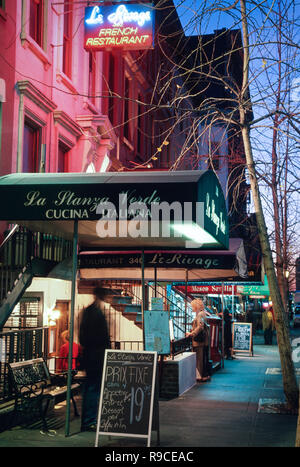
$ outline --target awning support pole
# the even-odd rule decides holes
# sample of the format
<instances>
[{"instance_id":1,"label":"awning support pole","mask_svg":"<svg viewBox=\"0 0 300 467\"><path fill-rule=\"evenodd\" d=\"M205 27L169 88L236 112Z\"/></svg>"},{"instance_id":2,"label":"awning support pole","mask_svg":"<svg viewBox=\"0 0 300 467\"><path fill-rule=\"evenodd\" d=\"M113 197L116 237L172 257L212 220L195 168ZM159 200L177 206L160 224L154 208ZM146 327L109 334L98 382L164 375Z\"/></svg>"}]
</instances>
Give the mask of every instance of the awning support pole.
<instances>
[{"instance_id":1,"label":"awning support pole","mask_svg":"<svg viewBox=\"0 0 300 467\"><path fill-rule=\"evenodd\" d=\"M145 301L145 286L144 267L144 262L145 264L144 257L144 249L142 249L141 258L141 268L142 278L141 282L142 290L142 318L143 336L143 350L145 350L145 338L144 319Z\"/></svg>"},{"instance_id":2,"label":"awning support pole","mask_svg":"<svg viewBox=\"0 0 300 467\"><path fill-rule=\"evenodd\" d=\"M234 304L234 284L232 284L232 318L234 321L235 317Z\"/></svg>"},{"instance_id":3,"label":"awning support pole","mask_svg":"<svg viewBox=\"0 0 300 467\"><path fill-rule=\"evenodd\" d=\"M74 331L74 321L75 301L76 283L77 267L78 245L78 220L74 220L73 243L73 249L72 272L71 301L70 319L69 330L69 344L68 367L67 389L66 406L66 413L65 436L67 437L70 433L70 404L71 396L72 374L73 351Z\"/></svg>"},{"instance_id":4,"label":"awning support pole","mask_svg":"<svg viewBox=\"0 0 300 467\"><path fill-rule=\"evenodd\" d=\"M222 281L222 298L221 302L222 316L222 363L221 367L224 368L224 284Z\"/></svg>"},{"instance_id":5,"label":"awning support pole","mask_svg":"<svg viewBox=\"0 0 300 467\"><path fill-rule=\"evenodd\" d=\"M187 331L187 309L188 295L187 291L188 283L188 269L186 269L185 274L185 310L184 327L184 335L186 335Z\"/></svg>"}]
</instances>

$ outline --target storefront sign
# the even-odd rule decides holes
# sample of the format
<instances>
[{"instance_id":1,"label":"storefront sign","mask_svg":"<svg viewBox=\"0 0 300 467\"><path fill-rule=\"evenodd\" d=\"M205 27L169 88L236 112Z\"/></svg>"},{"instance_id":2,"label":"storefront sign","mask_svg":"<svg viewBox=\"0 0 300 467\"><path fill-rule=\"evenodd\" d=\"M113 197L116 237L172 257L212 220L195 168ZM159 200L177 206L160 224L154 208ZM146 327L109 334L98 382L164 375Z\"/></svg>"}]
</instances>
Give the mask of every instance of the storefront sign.
<instances>
[{"instance_id":1,"label":"storefront sign","mask_svg":"<svg viewBox=\"0 0 300 467\"><path fill-rule=\"evenodd\" d=\"M187 293L193 295L197 295L212 294L216 294L221 295L222 293L225 295L232 295L232 294L236 295L237 293L237 286L233 285L228 285L224 284L222 288L222 285L199 285L187 286ZM186 286L176 286L176 290L177 289L183 293L185 293L186 288L184 287Z\"/></svg>"},{"instance_id":2,"label":"storefront sign","mask_svg":"<svg viewBox=\"0 0 300 467\"><path fill-rule=\"evenodd\" d=\"M160 239L162 243L172 243L168 240L171 236L179 244L183 244L186 238L185 248L227 249L229 244L227 214L224 196L216 175L211 171L184 171L165 174L158 171L145 175L126 173L112 174L11 174L0 178L0 195L5 199L10 199L12 203L4 203L0 213L0 220L25 221L47 221L51 223L57 221L97 221L91 226L90 234L102 239L110 237L117 238L147 238ZM186 259L186 265L190 266L193 261ZM177 263L179 258L174 258L173 262ZM199 258L195 264L202 264ZM161 257L155 260L161 263ZM184 262L183 256L179 261Z\"/></svg>"},{"instance_id":3,"label":"storefront sign","mask_svg":"<svg viewBox=\"0 0 300 467\"><path fill-rule=\"evenodd\" d=\"M228 230L228 220L224 203L224 197L221 186L210 182L212 181L208 175L203 181L203 188L199 194L199 201L203 201L205 205L204 226L205 230L224 239Z\"/></svg>"},{"instance_id":4,"label":"storefront sign","mask_svg":"<svg viewBox=\"0 0 300 467\"><path fill-rule=\"evenodd\" d=\"M242 295L251 295L252 298L257 298L257 299L262 297L269 296L270 292L268 284L267 276L265 274L264 280L264 284L262 285L248 285L238 286L238 288L237 292Z\"/></svg>"},{"instance_id":5,"label":"storefront sign","mask_svg":"<svg viewBox=\"0 0 300 467\"><path fill-rule=\"evenodd\" d=\"M137 50L149 49L153 47L154 11L152 4L117 4L113 5L99 5L85 8L85 30L84 49L91 51L96 51L108 49Z\"/></svg>"},{"instance_id":6,"label":"storefront sign","mask_svg":"<svg viewBox=\"0 0 300 467\"><path fill-rule=\"evenodd\" d=\"M166 268L170 267L174 268L197 269L230 269L234 267L235 261L234 255L230 256L209 254L204 255L192 253L174 252L156 252L152 253L144 252L144 264L146 268ZM140 253L124 253L110 252L112 253L90 254L83 254L79 255L78 264L79 268L110 268L119 267L124 268L141 267L142 261ZM201 293L199 290L197 287L197 293Z\"/></svg>"}]
</instances>

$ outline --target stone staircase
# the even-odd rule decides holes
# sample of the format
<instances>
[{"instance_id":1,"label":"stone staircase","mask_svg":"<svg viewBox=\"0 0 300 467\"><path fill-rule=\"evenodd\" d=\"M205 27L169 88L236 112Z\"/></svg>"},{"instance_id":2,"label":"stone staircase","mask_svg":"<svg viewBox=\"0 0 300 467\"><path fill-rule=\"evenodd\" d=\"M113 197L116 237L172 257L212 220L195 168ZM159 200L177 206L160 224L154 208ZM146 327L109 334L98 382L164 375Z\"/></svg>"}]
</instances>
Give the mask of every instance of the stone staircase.
<instances>
[{"instance_id":1,"label":"stone staircase","mask_svg":"<svg viewBox=\"0 0 300 467\"><path fill-rule=\"evenodd\" d=\"M132 321L142 330L142 314L141 305L132 303L133 297L129 295L125 295L114 293L110 295L106 296L105 301L109 303L114 309L122 313L123 316Z\"/></svg>"},{"instance_id":2,"label":"stone staircase","mask_svg":"<svg viewBox=\"0 0 300 467\"><path fill-rule=\"evenodd\" d=\"M72 242L53 236L37 232L31 232L16 225L5 233L5 237L0 247L0 329L2 329L14 308L26 290L30 285L34 277L47 277L54 267L67 258L69 258L71 253Z\"/></svg>"}]
</instances>

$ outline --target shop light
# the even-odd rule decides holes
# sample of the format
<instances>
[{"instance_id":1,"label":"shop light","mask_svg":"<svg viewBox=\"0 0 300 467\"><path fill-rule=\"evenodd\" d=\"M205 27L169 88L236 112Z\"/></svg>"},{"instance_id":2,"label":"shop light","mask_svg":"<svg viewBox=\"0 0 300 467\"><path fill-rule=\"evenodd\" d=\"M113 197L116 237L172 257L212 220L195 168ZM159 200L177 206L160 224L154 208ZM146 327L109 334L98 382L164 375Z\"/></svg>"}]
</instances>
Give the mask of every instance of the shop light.
<instances>
[{"instance_id":1,"label":"shop light","mask_svg":"<svg viewBox=\"0 0 300 467\"><path fill-rule=\"evenodd\" d=\"M60 310L54 309L48 311L48 324L51 325L56 325L56 321L60 318Z\"/></svg>"},{"instance_id":2,"label":"shop light","mask_svg":"<svg viewBox=\"0 0 300 467\"><path fill-rule=\"evenodd\" d=\"M182 223L175 223L171 225L172 229L176 232L181 233L185 237L191 240L196 243L203 245L205 244L214 245L218 245L219 243L213 236L206 231L199 225L192 222L186 222Z\"/></svg>"}]
</instances>

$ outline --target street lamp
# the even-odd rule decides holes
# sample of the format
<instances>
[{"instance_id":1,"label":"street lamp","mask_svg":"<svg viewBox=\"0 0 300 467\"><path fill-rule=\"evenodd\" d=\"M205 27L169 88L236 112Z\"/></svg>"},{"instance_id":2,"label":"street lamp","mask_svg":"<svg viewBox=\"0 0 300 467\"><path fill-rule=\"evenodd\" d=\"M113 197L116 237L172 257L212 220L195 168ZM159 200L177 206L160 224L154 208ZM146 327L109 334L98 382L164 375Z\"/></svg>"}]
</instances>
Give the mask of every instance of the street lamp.
<instances>
[{"instance_id":1,"label":"street lamp","mask_svg":"<svg viewBox=\"0 0 300 467\"><path fill-rule=\"evenodd\" d=\"M284 276L286 280L286 306L288 318L288 321L290 316L289 299L289 274L290 274L288 270L285 270L284 272Z\"/></svg>"}]
</instances>

